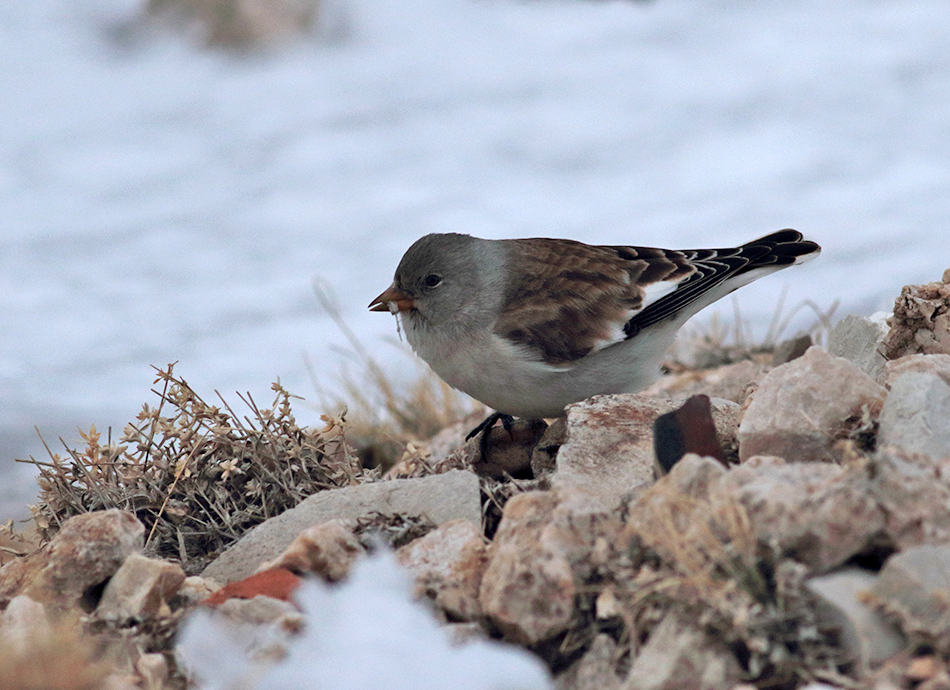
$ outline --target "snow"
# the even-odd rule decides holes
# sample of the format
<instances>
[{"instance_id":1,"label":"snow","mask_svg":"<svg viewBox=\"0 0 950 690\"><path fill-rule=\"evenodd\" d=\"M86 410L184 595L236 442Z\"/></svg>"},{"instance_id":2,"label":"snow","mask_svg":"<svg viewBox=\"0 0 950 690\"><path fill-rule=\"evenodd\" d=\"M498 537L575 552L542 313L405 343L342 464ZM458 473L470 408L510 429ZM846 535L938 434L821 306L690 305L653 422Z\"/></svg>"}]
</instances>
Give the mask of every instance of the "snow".
<instances>
[{"instance_id":1,"label":"snow","mask_svg":"<svg viewBox=\"0 0 950 690\"><path fill-rule=\"evenodd\" d=\"M248 661L248 652L274 642L274 636L258 630L247 630L231 624L207 610L196 611L185 623L176 648L179 657L199 683L199 690L445 690L544 690L551 687L547 671L539 659L522 649L486 640L476 640L460 646L453 646L428 609L410 598L410 583L390 552L382 549L358 561L347 582L330 586L318 580L308 580L301 586L296 597L305 615L302 635L290 641L287 656L272 667Z\"/></svg>"},{"instance_id":2,"label":"snow","mask_svg":"<svg viewBox=\"0 0 950 690\"><path fill-rule=\"evenodd\" d=\"M345 341L311 293L315 277L332 286L349 326L397 372L406 361L386 340L394 335L393 319L365 307L388 284L401 252L426 231L463 231L485 237L558 236L599 243L685 247L733 245L783 227L798 227L826 249L818 260L765 279L736 293L743 316L765 327L784 289L790 306L809 298L824 310L840 299L839 315L887 310L903 284L937 279L948 266L950 203L950 5L936 0L767 3L744 0L726 3L473 0L326 0L328 23L315 37L256 55L198 48L172 32L152 32L134 22L140 3L132 0L31 0L0 3L0 467L0 517L19 513L34 491L14 457L43 454L32 428L75 442L77 426L121 429L150 398L151 366L179 361L177 371L204 396L248 391L264 401L275 378L314 404L299 408L302 421L316 424L318 409L307 361L324 389L336 390Z\"/></svg>"}]
</instances>

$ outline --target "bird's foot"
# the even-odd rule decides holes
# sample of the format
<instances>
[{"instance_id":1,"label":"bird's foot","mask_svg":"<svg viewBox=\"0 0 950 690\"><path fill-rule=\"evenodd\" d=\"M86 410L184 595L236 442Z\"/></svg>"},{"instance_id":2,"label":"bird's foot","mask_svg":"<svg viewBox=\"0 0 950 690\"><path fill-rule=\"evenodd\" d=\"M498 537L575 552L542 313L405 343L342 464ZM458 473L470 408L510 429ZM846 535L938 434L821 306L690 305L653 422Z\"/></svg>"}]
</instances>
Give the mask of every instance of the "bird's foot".
<instances>
[{"instance_id":1,"label":"bird's foot","mask_svg":"<svg viewBox=\"0 0 950 690\"><path fill-rule=\"evenodd\" d=\"M504 413L496 412L490 415L470 432L465 439L467 441L480 434L479 443L480 457L482 462L488 462L488 449L490 432L497 422L501 421L503 427L510 435L512 432L513 416Z\"/></svg>"}]
</instances>

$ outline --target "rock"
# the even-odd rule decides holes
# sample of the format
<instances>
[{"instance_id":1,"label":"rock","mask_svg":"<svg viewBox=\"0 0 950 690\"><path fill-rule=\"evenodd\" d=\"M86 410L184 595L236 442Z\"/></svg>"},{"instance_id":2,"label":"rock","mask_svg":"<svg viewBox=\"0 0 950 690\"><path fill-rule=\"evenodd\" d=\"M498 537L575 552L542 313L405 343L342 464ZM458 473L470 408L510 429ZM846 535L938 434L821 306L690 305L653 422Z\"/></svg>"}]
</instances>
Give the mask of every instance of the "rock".
<instances>
[{"instance_id":1,"label":"rock","mask_svg":"<svg viewBox=\"0 0 950 690\"><path fill-rule=\"evenodd\" d=\"M608 635L601 633L596 636L591 646L583 656L555 679L554 690L620 690L623 681L616 673L616 663L621 655L615 641Z\"/></svg>"},{"instance_id":2,"label":"rock","mask_svg":"<svg viewBox=\"0 0 950 690\"><path fill-rule=\"evenodd\" d=\"M402 479L364 484L320 492L308 498L295 507L255 527L207 567L201 575L223 582L244 578L256 571L261 564L279 556L303 530L332 519L358 518L374 512L391 515L425 516L437 524L460 518L479 523L481 518L479 478L471 472L454 470L443 474L411 479Z\"/></svg>"},{"instance_id":3,"label":"rock","mask_svg":"<svg viewBox=\"0 0 950 690\"><path fill-rule=\"evenodd\" d=\"M288 602L292 601L295 592L302 580L300 576L284 568L276 567L256 573L242 580L231 582L216 591L200 604L211 607L218 606L233 599L249 600L261 596Z\"/></svg>"},{"instance_id":4,"label":"rock","mask_svg":"<svg viewBox=\"0 0 950 690\"><path fill-rule=\"evenodd\" d=\"M907 634L918 638L922 636L929 642L940 644L944 653L950 649L950 598L947 594L950 590L950 544L916 546L895 554L888 559L869 591L885 612L899 622L901 627Z\"/></svg>"},{"instance_id":5,"label":"rock","mask_svg":"<svg viewBox=\"0 0 950 690\"><path fill-rule=\"evenodd\" d=\"M462 646L470 642L485 641L488 639L486 632L479 623L471 622L456 622L454 623L447 623L444 627L445 632L450 642L454 646Z\"/></svg>"},{"instance_id":6,"label":"rock","mask_svg":"<svg viewBox=\"0 0 950 690\"><path fill-rule=\"evenodd\" d=\"M881 410L878 443L879 447L892 446L908 454L921 455L932 460L950 459L950 384L935 373L905 373L894 381L889 394Z\"/></svg>"},{"instance_id":7,"label":"rock","mask_svg":"<svg viewBox=\"0 0 950 690\"><path fill-rule=\"evenodd\" d=\"M547 428L547 423L541 419L515 419L512 423L510 432L498 424L490 430L487 448L487 460L483 459L481 450L482 436L481 432L434 466L434 471L439 474L452 469L468 469L481 476L499 479L507 475L519 478L530 478L532 452Z\"/></svg>"},{"instance_id":8,"label":"rock","mask_svg":"<svg viewBox=\"0 0 950 690\"><path fill-rule=\"evenodd\" d=\"M727 471L722 464L713 458L687 453L679 462L674 465L671 471L642 493L630 504L627 528L636 530L638 525L642 526L662 520L661 514L667 514L666 505L669 500L677 501L685 498L687 504L695 506L699 502L708 502L711 489ZM658 507L662 513L655 512Z\"/></svg>"},{"instance_id":9,"label":"rock","mask_svg":"<svg viewBox=\"0 0 950 690\"><path fill-rule=\"evenodd\" d=\"M663 476L687 453L711 457L726 465L728 461L724 452L718 441L711 411L710 399L704 395L693 395L680 408L662 415L655 420L653 428L653 440L657 476Z\"/></svg>"},{"instance_id":10,"label":"rock","mask_svg":"<svg viewBox=\"0 0 950 690\"><path fill-rule=\"evenodd\" d=\"M870 487L885 517L883 531L888 543L895 549L900 550L925 544L950 543L950 487L947 482L948 466L918 465L894 454L879 453L867 469Z\"/></svg>"},{"instance_id":11,"label":"rock","mask_svg":"<svg viewBox=\"0 0 950 690\"><path fill-rule=\"evenodd\" d=\"M759 360L744 359L738 362L720 365L710 369L688 369L680 373L666 375L639 394L648 397L670 397L683 398L696 394L704 394L712 398L720 398L742 404L745 400L750 385L768 371L769 367Z\"/></svg>"},{"instance_id":12,"label":"rock","mask_svg":"<svg viewBox=\"0 0 950 690\"><path fill-rule=\"evenodd\" d=\"M904 648L906 641L897 627L863 600L863 595L875 582L877 578L875 574L856 568L848 568L828 575L811 578L807 584L808 589L820 598L819 614L824 626L840 631L838 639L840 645L858 665L863 675Z\"/></svg>"},{"instance_id":13,"label":"rock","mask_svg":"<svg viewBox=\"0 0 950 690\"><path fill-rule=\"evenodd\" d=\"M36 640L53 640L53 630L45 608L42 604L25 595L17 595L10 600L4 611L0 612L0 639L3 645L3 652L9 657L21 656L29 653Z\"/></svg>"},{"instance_id":14,"label":"rock","mask_svg":"<svg viewBox=\"0 0 950 690\"><path fill-rule=\"evenodd\" d=\"M941 354L927 355L916 354L903 357L886 363L886 384L889 389L899 377L907 373L930 373L935 374L942 378L946 383L950 384L950 355Z\"/></svg>"},{"instance_id":15,"label":"rock","mask_svg":"<svg viewBox=\"0 0 950 690\"><path fill-rule=\"evenodd\" d=\"M535 491L514 496L506 504L500 525L488 552L489 562L481 583L479 599L483 611L511 641L528 645L551 638L566 629L572 618L576 587L566 555L541 539L542 533L550 521L557 504L557 498L553 492Z\"/></svg>"},{"instance_id":16,"label":"rock","mask_svg":"<svg viewBox=\"0 0 950 690\"><path fill-rule=\"evenodd\" d=\"M853 556L866 550L885 530L885 515L862 469L846 471L836 465L808 463L782 463L774 462L761 462L758 466L741 465L727 471L714 488L741 503L758 541L777 545L781 552L821 572L840 565Z\"/></svg>"},{"instance_id":17,"label":"rock","mask_svg":"<svg viewBox=\"0 0 950 690\"><path fill-rule=\"evenodd\" d=\"M739 682L742 676L742 671L734 656L724 644L705 635L701 630L682 621L675 614L667 614L651 634L646 643L636 656L622 690L727 690Z\"/></svg>"},{"instance_id":18,"label":"rock","mask_svg":"<svg viewBox=\"0 0 950 690\"><path fill-rule=\"evenodd\" d=\"M96 611L97 617L107 620L143 619L150 616L156 616L162 611L170 613L167 602L178 592L186 577L182 569L175 564L134 553L128 556L125 561L108 583Z\"/></svg>"},{"instance_id":19,"label":"rock","mask_svg":"<svg viewBox=\"0 0 950 690\"><path fill-rule=\"evenodd\" d=\"M356 520L335 519L307 528L297 536L288 548L276 559L263 564L260 569L283 568L299 574L310 573L318 575L330 582L338 581L346 577L352 564L364 550L354 533Z\"/></svg>"},{"instance_id":20,"label":"rock","mask_svg":"<svg viewBox=\"0 0 950 690\"><path fill-rule=\"evenodd\" d=\"M163 654L159 653L146 653L139 656L134 665L135 670L140 682L136 686L151 690L153 689L158 690L164 687L169 675L169 670L168 663Z\"/></svg>"},{"instance_id":21,"label":"rock","mask_svg":"<svg viewBox=\"0 0 950 690\"><path fill-rule=\"evenodd\" d=\"M587 582L605 566L612 556L611 549L623 528L618 511L600 501L598 497L581 490L561 488L555 491L556 505L550 516L549 524L543 528L540 539L546 547L565 556L576 582Z\"/></svg>"},{"instance_id":22,"label":"rock","mask_svg":"<svg viewBox=\"0 0 950 690\"><path fill-rule=\"evenodd\" d=\"M291 632L295 631L302 623L302 617L294 604L289 601L274 598L264 595L258 595L248 599L233 598L221 603L217 608L218 613L236 623L258 626L270 624L276 624Z\"/></svg>"},{"instance_id":23,"label":"rock","mask_svg":"<svg viewBox=\"0 0 950 690\"><path fill-rule=\"evenodd\" d=\"M779 342L774 349L771 364L773 368L791 361L800 357L814 344L811 334L804 334Z\"/></svg>"},{"instance_id":24,"label":"rock","mask_svg":"<svg viewBox=\"0 0 950 690\"><path fill-rule=\"evenodd\" d=\"M24 594L35 600L61 611L78 605L90 611L97 605L102 588L131 554L142 550L144 527L131 513L114 509L77 515L67 520L51 542L29 556L10 562L0 570L0 604L19 594Z\"/></svg>"},{"instance_id":25,"label":"rock","mask_svg":"<svg viewBox=\"0 0 950 690\"><path fill-rule=\"evenodd\" d=\"M567 429L566 418L561 417L548 426L532 452L531 463L532 475L537 478L555 471L557 454L561 446L566 440Z\"/></svg>"},{"instance_id":26,"label":"rock","mask_svg":"<svg viewBox=\"0 0 950 690\"><path fill-rule=\"evenodd\" d=\"M744 461L756 455L777 455L791 461L832 461L836 460L835 441L848 432L850 426L865 417L876 417L886 395L885 389L848 360L833 356L821 347L812 347L801 357L771 371L762 378L739 424L738 434L740 458Z\"/></svg>"},{"instance_id":27,"label":"rock","mask_svg":"<svg viewBox=\"0 0 950 690\"><path fill-rule=\"evenodd\" d=\"M695 534L695 530L708 532L708 522L712 520L710 494L726 470L719 462L711 458L688 454L672 467L670 472L640 494L629 506L627 522L617 544L618 551L626 551L632 543L641 542L671 561L678 560L678 546L692 543L691 539L698 538L696 550L700 549L703 537Z\"/></svg>"},{"instance_id":28,"label":"rock","mask_svg":"<svg viewBox=\"0 0 950 690\"><path fill-rule=\"evenodd\" d=\"M488 566L483 576L479 597L483 612L512 640L525 644L532 644L546 640L562 632L572 619L574 600L578 585L600 578L614 557L614 547L622 528L619 513L593 495L578 489L560 488L554 491L536 491L517 495L507 502L495 539L488 549Z\"/></svg>"},{"instance_id":29,"label":"rock","mask_svg":"<svg viewBox=\"0 0 950 690\"><path fill-rule=\"evenodd\" d=\"M638 497L629 507L629 518L618 548L622 548L637 534L650 546L667 557L676 557L665 544L671 537L679 547L698 553L702 550L702 534L721 529L716 517L716 509L742 513L758 542L770 545L818 572L825 572L858 555L884 547L902 549L922 544L950 542L950 487L943 478L947 470L917 466L895 457L884 455L846 469L836 465L816 463L786 463L780 458L757 457L727 471L713 459L686 455L668 475Z\"/></svg>"},{"instance_id":30,"label":"rock","mask_svg":"<svg viewBox=\"0 0 950 690\"><path fill-rule=\"evenodd\" d=\"M896 301L893 315L887 320L890 330L884 342L886 359L893 360L911 354L950 354L950 283L945 281L919 285L905 286Z\"/></svg>"},{"instance_id":31,"label":"rock","mask_svg":"<svg viewBox=\"0 0 950 690\"><path fill-rule=\"evenodd\" d=\"M889 328L883 319L873 319L856 315L847 315L831 329L828 340L828 349L831 354L849 360L878 383L884 383L886 360L883 353L884 347L883 343Z\"/></svg>"},{"instance_id":32,"label":"rock","mask_svg":"<svg viewBox=\"0 0 950 690\"><path fill-rule=\"evenodd\" d=\"M177 594L189 602L195 603L208 598L216 591L221 588L220 585L211 580L206 579L199 576L191 576L185 578Z\"/></svg>"},{"instance_id":33,"label":"rock","mask_svg":"<svg viewBox=\"0 0 950 690\"><path fill-rule=\"evenodd\" d=\"M427 596L453 620L473 620L482 614L478 598L483 574L487 566L486 546L479 527L467 520L456 520L444 524L428 534L400 548L396 553L398 562L409 570L414 577L417 596Z\"/></svg>"},{"instance_id":34,"label":"rock","mask_svg":"<svg viewBox=\"0 0 950 690\"><path fill-rule=\"evenodd\" d=\"M656 418L681 406L684 400L662 400L632 394L591 397L588 401L567 406L567 439L558 452L554 487L578 488L597 496L605 506L618 506L623 496L640 484L652 481L654 476L653 425ZM734 402L712 399L713 417L721 447L731 445L740 409Z\"/></svg>"}]
</instances>

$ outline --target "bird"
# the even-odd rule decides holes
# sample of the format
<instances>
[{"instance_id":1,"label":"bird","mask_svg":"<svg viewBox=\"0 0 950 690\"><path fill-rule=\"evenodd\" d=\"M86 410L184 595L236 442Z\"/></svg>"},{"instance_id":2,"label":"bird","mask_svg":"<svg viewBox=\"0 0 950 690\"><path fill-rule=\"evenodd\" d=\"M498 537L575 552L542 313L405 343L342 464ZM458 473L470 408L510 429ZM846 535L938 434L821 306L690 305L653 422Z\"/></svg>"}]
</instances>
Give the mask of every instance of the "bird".
<instances>
[{"instance_id":1,"label":"bird","mask_svg":"<svg viewBox=\"0 0 950 690\"><path fill-rule=\"evenodd\" d=\"M633 393L645 389L660 376L662 357L682 325L699 310L760 277L816 257L821 248L794 229L784 229L733 248L675 250L636 246L604 246L557 238L483 239L460 233L425 234L409 247L397 266L392 284L369 304L370 311L394 313L415 353L445 382L497 411L484 424L492 425L500 418L508 427L512 417L553 418L564 416L566 406L599 394Z\"/></svg>"}]
</instances>

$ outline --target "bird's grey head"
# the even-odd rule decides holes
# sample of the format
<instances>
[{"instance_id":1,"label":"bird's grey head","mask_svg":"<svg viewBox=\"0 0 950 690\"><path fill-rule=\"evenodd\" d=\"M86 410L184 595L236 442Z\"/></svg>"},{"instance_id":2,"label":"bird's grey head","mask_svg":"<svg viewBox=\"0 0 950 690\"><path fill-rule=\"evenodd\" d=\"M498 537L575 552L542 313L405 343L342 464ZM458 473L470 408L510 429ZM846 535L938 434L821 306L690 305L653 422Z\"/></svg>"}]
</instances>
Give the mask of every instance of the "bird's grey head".
<instances>
[{"instance_id":1,"label":"bird's grey head","mask_svg":"<svg viewBox=\"0 0 950 690\"><path fill-rule=\"evenodd\" d=\"M447 233L426 235L415 242L407 251L398 265L395 275L395 286L407 293L413 300L416 314L410 313L409 317L423 321L418 326L437 325L440 332L458 334L470 329L487 326L497 315L498 305L504 293L503 284L504 256L496 243L462 234Z\"/></svg>"}]
</instances>

